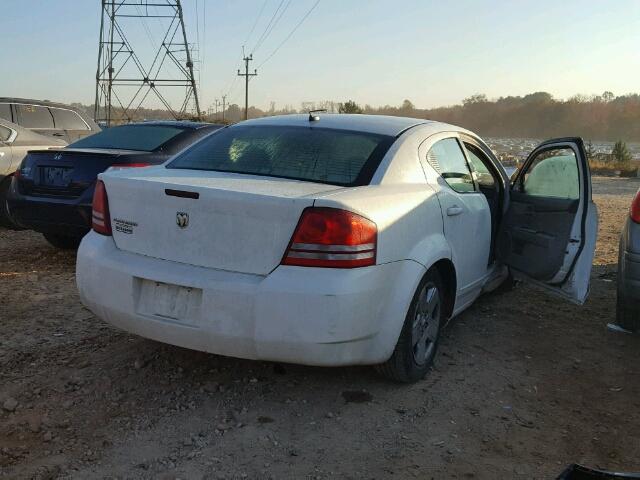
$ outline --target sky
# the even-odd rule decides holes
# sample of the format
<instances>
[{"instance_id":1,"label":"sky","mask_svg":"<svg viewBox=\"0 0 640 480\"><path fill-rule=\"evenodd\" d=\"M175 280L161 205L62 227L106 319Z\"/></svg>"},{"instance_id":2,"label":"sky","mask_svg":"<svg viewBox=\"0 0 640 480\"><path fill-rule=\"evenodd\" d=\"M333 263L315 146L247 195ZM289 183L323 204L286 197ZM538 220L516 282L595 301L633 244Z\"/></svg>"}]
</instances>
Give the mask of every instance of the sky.
<instances>
[{"instance_id":1,"label":"sky","mask_svg":"<svg viewBox=\"0 0 640 480\"><path fill-rule=\"evenodd\" d=\"M407 98L420 108L457 104L474 93L484 93L490 98L546 91L561 99L577 94L600 94L606 90L618 95L640 91L640 0L537 0L483 1L461 0L320 0L306 20L269 60L262 64L317 1L312 0L182 0L189 41L198 43L200 103L206 108L225 93L232 103L244 104L244 84L236 74L241 62L243 44L247 53L254 52L251 69L259 67L249 86L250 103L266 110L273 101L277 109L287 105L299 108L301 102L330 100L375 105L398 105ZM0 74L0 95L92 104L94 99L100 17L100 0L2 0L0 19L3 67ZM162 20L146 21L146 31L138 21L125 20L124 27L135 49L145 58L151 53L152 38L161 37ZM288 6L273 29L256 49L256 44L280 4ZM173 103L179 97L168 94Z\"/></svg>"}]
</instances>

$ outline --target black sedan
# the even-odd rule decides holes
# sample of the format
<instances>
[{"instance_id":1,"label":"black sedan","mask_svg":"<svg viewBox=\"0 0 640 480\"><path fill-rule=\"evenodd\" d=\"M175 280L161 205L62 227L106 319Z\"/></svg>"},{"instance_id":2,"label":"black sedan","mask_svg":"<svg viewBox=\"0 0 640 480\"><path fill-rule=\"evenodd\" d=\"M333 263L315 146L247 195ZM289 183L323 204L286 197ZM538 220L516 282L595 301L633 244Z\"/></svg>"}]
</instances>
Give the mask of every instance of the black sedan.
<instances>
[{"instance_id":1,"label":"black sedan","mask_svg":"<svg viewBox=\"0 0 640 480\"><path fill-rule=\"evenodd\" d=\"M640 333L640 189L636 195L631 205L630 212L622 232L620 242L618 270L617 301L617 325L626 330Z\"/></svg>"},{"instance_id":2,"label":"black sedan","mask_svg":"<svg viewBox=\"0 0 640 480\"><path fill-rule=\"evenodd\" d=\"M12 181L7 201L11 219L17 226L41 232L50 243L59 248L76 248L81 238L91 229L92 199L97 175L110 167L115 168L141 167L163 163L171 156L203 137L222 127L218 125L192 122L166 121L155 121L120 126L106 129L96 134L82 139L60 150L31 150L22 162Z\"/></svg>"}]
</instances>

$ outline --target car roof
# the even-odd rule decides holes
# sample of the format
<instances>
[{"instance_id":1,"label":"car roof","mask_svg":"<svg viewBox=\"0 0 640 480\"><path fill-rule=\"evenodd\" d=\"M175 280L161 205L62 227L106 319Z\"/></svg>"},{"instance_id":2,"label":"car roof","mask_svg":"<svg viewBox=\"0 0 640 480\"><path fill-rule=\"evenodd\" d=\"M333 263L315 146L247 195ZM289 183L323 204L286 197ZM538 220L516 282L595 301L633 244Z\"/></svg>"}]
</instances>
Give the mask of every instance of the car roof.
<instances>
[{"instance_id":1,"label":"car roof","mask_svg":"<svg viewBox=\"0 0 640 480\"><path fill-rule=\"evenodd\" d=\"M353 114L330 114L318 112L314 114L320 118L316 121L309 121L309 114L303 114L281 115L249 120L236 124L251 126L256 125L298 126L357 131L392 136L397 136L406 130L415 126L432 123L437 123L429 120L404 117L377 115Z\"/></svg>"},{"instance_id":2,"label":"car roof","mask_svg":"<svg viewBox=\"0 0 640 480\"><path fill-rule=\"evenodd\" d=\"M47 106L63 108L78 111L77 108L70 105L54 102L46 100L38 100L21 98L11 97L0 97L0 103L12 103L34 105L43 106Z\"/></svg>"}]
</instances>

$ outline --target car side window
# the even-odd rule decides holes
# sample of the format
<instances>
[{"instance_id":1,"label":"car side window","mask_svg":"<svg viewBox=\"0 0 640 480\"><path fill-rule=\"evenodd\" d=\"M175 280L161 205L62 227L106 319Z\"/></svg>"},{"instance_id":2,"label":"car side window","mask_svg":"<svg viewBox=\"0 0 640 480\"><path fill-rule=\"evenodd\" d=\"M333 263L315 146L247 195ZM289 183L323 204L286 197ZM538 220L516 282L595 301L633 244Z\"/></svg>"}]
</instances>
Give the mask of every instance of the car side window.
<instances>
[{"instance_id":1,"label":"car side window","mask_svg":"<svg viewBox=\"0 0 640 480\"><path fill-rule=\"evenodd\" d=\"M13 122L11 110L11 105L8 103L0 103L0 118Z\"/></svg>"},{"instance_id":2,"label":"car side window","mask_svg":"<svg viewBox=\"0 0 640 480\"><path fill-rule=\"evenodd\" d=\"M536 156L521 179L521 191L526 194L544 197L571 199L580 199L579 172L577 159L573 150L567 147L541 151Z\"/></svg>"},{"instance_id":3,"label":"car side window","mask_svg":"<svg viewBox=\"0 0 640 480\"><path fill-rule=\"evenodd\" d=\"M68 130L89 130L88 126L76 112L71 110L56 108L49 108L53 116L56 128Z\"/></svg>"},{"instance_id":4,"label":"car side window","mask_svg":"<svg viewBox=\"0 0 640 480\"><path fill-rule=\"evenodd\" d=\"M11 139L12 131L12 130L1 125L0 126L0 141L6 142L10 137Z\"/></svg>"},{"instance_id":5,"label":"car side window","mask_svg":"<svg viewBox=\"0 0 640 480\"><path fill-rule=\"evenodd\" d=\"M431 148L427 154L427 160L432 167L438 172L453 190L460 193L475 192L475 186L472 175L463 152L457 139L455 138L448 138L436 142Z\"/></svg>"},{"instance_id":6,"label":"car side window","mask_svg":"<svg viewBox=\"0 0 640 480\"><path fill-rule=\"evenodd\" d=\"M473 178L480 187L496 188L496 179L494 175L487 166L485 163L489 161L479 148L472 144L464 141L464 144L466 151Z\"/></svg>"},{"instance_id":7,"label":"car side window","mask_svg":"<svg viewBox=\"0 0 640 480\"><path fill-rule=\"evenodd\" d=\"M16 104L20 126L27 128L40 128L45 129L54 128L54 124L52 115L46 107L32 105Z\"/></svg>"}]
</instances>

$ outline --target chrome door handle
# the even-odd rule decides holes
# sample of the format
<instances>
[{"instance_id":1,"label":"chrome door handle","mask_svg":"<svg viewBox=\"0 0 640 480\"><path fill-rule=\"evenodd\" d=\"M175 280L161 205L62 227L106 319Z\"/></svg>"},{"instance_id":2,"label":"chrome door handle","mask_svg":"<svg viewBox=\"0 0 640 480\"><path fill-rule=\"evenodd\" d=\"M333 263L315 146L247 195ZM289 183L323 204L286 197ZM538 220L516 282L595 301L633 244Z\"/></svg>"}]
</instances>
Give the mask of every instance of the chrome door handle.
<instances>
[{"instance_id":1,"label":"chrome door handle","mask_svg":"<svg viewBox=\"0 0 640 480\"><path fill-rule=\"evenodd\" d=\"M447 215L450 216L455 216L460 214L464 212L463 208L456 205L453 206L448 208L447 209Z\"/></svg>"}]
</instances>

